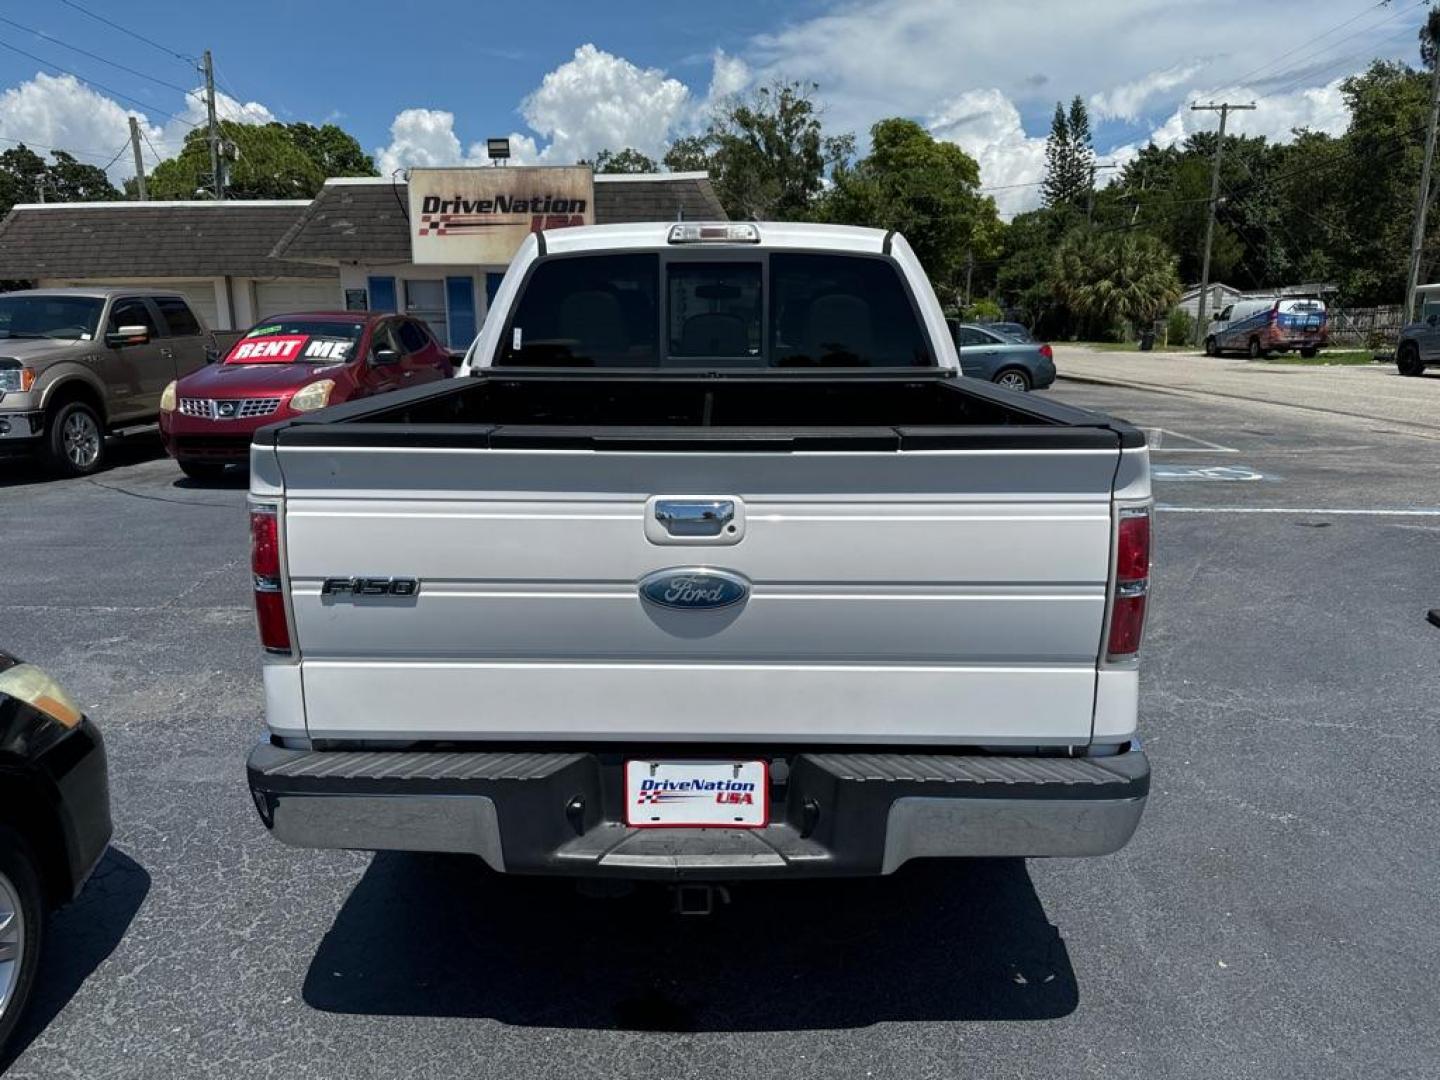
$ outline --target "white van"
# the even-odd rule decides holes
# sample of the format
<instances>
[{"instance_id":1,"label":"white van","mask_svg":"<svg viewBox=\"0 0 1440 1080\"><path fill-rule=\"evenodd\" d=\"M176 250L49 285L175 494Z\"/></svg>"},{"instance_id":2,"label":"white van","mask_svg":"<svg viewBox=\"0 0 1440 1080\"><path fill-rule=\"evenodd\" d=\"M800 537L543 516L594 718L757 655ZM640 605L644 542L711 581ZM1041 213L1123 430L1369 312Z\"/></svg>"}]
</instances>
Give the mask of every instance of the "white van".
<instances>
[{"instance_id":1,"label":"white van","mask_svg":"<svg viewBox=\"0 0 1440 1080\"><path fill-rule=\"evenodd\" d=\"M1324 300L1308 297L1278 298L1271 297L1238 301L1226 307L1211 324L1204 342L1206 355L1216 356L1226 352L1244 352L1253 359L1275 352L1298 350L1303 357L1314 357L1328 342L1328 316Z\"/></svg>"}]
</instances>

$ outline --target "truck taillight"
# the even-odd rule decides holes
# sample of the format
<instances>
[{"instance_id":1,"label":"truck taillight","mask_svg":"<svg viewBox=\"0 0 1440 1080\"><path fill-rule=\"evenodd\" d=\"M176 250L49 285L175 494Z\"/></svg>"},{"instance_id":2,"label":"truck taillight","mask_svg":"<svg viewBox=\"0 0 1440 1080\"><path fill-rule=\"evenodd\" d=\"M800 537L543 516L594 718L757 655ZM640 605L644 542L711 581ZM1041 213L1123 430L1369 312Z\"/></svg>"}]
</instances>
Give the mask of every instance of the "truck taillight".
<instances>
[{"instance_id":1,"label":"truck taillight","mask_svg":"<svg viewBox=\"0 0 1440 1080\"><path fill-rule=\"evenodd\" d=\"M1116 589L1111 614L1106 658L1113 660L1132 656L1139 651L1145 618L1148 589L1151 537L1151 512L1148 507L1120 509L1116 565Z\"/></svg>"},{"instance_id":2,"label":"truck taillight","mask_svg":"<svg viewBox=\"0 0 1440 1080\"><path fill-rule=\"evenodd\" d=\"M258 629L263 647L270 653L287 654L292 650L281 582L277 508L273 506L255 506L250 510L251 564Z\"/></svg>"}]
</instances>

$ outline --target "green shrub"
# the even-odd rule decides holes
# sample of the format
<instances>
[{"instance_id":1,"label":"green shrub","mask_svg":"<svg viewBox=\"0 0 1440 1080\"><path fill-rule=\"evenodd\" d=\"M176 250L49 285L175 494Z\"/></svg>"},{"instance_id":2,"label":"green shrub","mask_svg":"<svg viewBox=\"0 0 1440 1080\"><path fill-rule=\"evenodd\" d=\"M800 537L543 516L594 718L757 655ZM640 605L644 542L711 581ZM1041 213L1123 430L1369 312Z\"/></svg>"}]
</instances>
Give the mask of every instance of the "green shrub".
<instances>
[{"instance_id":1,"label":"green shrub","mask_svg":"<svg viewBox=\"0 0 1440 1080\"><path fill-rule=\"evenodd\" d=\"M1166 326L1166 340L1170 345L1189 343L1194 333L1195 323L1194 318L1185 310L1177 308L1169 313Z\"/></svg>"},{"instance_id":2,"label":"green shrub","mask_svg":"<svg viewBox=\"0 0 1440 1080\"><path fill-rule=\"evenodd\" d=\"M981 298L972 302L969 307L965 309L963 322L988 322L1001 321L1004 315L1003 311L996 301L986 298Z\"/></svg>"}]
</instances>

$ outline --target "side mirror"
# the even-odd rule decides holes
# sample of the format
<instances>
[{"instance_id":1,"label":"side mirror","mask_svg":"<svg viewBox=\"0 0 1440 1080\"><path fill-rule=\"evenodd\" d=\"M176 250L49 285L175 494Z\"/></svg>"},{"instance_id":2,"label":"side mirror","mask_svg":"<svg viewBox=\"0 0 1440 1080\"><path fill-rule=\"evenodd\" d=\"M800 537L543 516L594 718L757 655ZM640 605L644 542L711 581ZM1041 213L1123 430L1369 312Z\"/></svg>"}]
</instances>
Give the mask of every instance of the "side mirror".
<instances>
[{"instance_id":1,"label":"side mirror","mask_svg":"<svg viewBox=\"0 0 1440 1080\"><path fill-rule=\"evenodd\" d=\"M400 360L400 353L394 349L386 348L381 348L372 351L372 363L378 366L383 366L397 364Z\"/></svg>"},{"instance_id":2,"label":"side mirror","mask_svg":"<svg viewBox=\"0 0 1440 1080\"><path fill-rule=\"evenodd\" d=\"M1434 328L1440 320L1440 313L1433 313L1425 319L1426 324Z\"/></svg>"},{"instance_id":3,"label":"side mirror","mask_svg":"<svg viewBox=\"0 0 1440 1080\"><path fill-rule=\"evenodd\" d=\"M150 339L149 329L141 325L121 326L117 331L107 332L105 336L105 344L112 348L120 348L128 346L142 345L148 343Z\"/></svg>"}]
</instances>

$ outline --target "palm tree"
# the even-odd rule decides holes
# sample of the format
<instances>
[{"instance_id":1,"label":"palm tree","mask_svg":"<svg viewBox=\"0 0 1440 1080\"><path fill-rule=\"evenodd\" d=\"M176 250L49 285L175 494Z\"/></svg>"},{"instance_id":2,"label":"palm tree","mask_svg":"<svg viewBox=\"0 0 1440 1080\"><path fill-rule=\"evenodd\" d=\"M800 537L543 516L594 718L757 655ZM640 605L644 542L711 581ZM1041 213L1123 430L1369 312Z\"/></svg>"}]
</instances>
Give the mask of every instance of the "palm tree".
<instances>
[{"instance_id":1,"label":"palm tree","mask_svg":"<svg viewBox=\"0 0 1440 1080\"><path fill-rule=\"evenodd\" d=\"M1144 232L1128 231L1101 233L1079 230L1064 239L1055 254L1052 283L1056 296L1078 316L1093 323L1112 325L1119 323L1139 326L1157 319L1177 301L1182 291L1176 258L1160 240Z\"/></svg>"}]
</instances>

